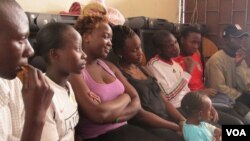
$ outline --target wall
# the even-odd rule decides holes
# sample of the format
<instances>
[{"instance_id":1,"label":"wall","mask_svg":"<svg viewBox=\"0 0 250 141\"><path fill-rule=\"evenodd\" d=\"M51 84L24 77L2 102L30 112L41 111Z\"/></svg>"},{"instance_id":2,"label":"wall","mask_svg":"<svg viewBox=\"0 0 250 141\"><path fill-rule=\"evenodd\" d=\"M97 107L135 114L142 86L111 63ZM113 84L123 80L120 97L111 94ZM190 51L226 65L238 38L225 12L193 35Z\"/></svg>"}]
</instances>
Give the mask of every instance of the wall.
<instances>
[{"instance_id":1,"label":"wall","mask_svg":"<svg viewBox=\"0 0 250 141\"><path fill-rule=\"evenodd\" d=\"M195 0L197 1L191 0L185 0L185 13L184 11L185 19L185 23L189 23L193 21L195 23L200 23L205 24L209 27L209 32L207 36L215 42L219 47L223 43L220 37L223 30L228 24L238 24L244 29L250 32L250 17L249 13L250 7L250 0ZM196 20L192 20L192 18L193 12L196 7L196 3L194 2L197 2L197 10L195 14ZM250 44L250 40L249 39L248 44Z\"/></svg>"},{"instance_id":2,"label":"wall","mask_svg":"<svg viewBox=\"0 0 250 141\"><path fill-rule=\"evenodd\" d=\"M119 9L124 16L127 17L143 16L155 18L159 18L166 19L172 22L178 22L178 10L179 0L106 0L106 5ZM16 1L22 6L25 11L33 12L50 13L57 13L60 11L68 11L72 3L76 1L82 3L80 4L85 4L91 0L31 0L18 0Z\"/></svg>"}]
</instances>

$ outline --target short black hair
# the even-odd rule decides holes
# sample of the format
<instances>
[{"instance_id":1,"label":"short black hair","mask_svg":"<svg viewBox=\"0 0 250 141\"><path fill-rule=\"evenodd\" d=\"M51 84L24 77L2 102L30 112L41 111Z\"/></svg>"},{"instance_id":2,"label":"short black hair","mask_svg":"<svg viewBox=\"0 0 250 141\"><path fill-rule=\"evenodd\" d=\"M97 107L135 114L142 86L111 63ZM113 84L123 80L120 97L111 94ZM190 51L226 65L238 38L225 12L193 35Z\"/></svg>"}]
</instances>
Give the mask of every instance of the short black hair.
<instances>
[{"instance_id":1,"label":"short black hair","mask_svg":"<svg viewBox=\"0 0 250 141\"><path fill-rule=\"evenodd\" d=\"M9 32L9 28L8 27L7 29L5 24L11 24L9 23L13 22L17 20L11 21L9 20L14 19L18 19L15 17L20 17L22 14L22 16L26 16L21 6L18 4L16 0L1 0L0 3L1 3L0 6L0 29L1 33L0 34L6 34L4 33ZM28 17L24 17L26 18ZM18 20L20 20L19 18ZM23 18L22 20L24 20Z\"/></svg>"},{"instance_id":2,"label":"short black hair","mask_svg":"<svg viewBox=\"0 0 250 141\"><path fill-rule=\"evenodd\" d=\"M201 33L200 29L194 26L186 26L188 27L184 27L181 31L180 37L187 38L189 35L189 33L196 33L201 34Z\"/></svg>"},{"instance_id":3,"label":"short black hair","mask_svg":"<svg viewBox=\"0 0 250 141\"><path fill-rule=\"evenodd\" d=\"M125 40L132 37L136 35L136 34L130 27L121 25L116 25L118 26L113 26L112 28L113 34L112 43L112 47L115 54L117 54L117 50L122 49L125 45Z\"/></svg>"},{"instance_id":4,"label":"short black hair","mask_svg":"<svg viewBox=\"0 0 250 141\"><path fill-rule=\"evenodd\" d=\"M165 38L171 36L172 34L172 33L166 30L159 30L161 31L157 31L153 36L152 39L152 43L154 47L154 48L158 48L159 49L163 47L163 42Z\"/></svg>"},{"instance_id":5,"label":"short black hair","mask_svg":"<svg viewBox=\"0 0 250 141\"><path fill-rule=\"evenodd\" d=\"M18 4L16 0L1 0L0 3L1 1L0 10L2 14L3 11L1 10L11 10L6 8L4 8L8 6L9 9L9 6L21 8L19 9L22 9L20 5Z\"/></svg>"},{"instance_id":6,"label":"short black hair","mask_svg":"<svg viewBox=\"0 0 250 141\"><path fill-rule=\"evenodd\" d=\"M196 112L201 110L203 105L203 99L206 95L201 93L198 91L192 91L194 92L190 92L186 94L183 98L181 102L181 108L184 112L186 114L189 116L191 116L195 114L196 114Z\"/></svg>"},{"instance_id":7,"label":"short black hair","mask_svg":"<svg viewBox=\"0 0 250 141\"><path fill-rule=\"evenodd\" d=\"M70 25L68 25L63 23L59 23L55 22L56 23L50 23L44 26L37 34L36 39L36 43L35 45L37 50L35 51L36 55L42 56L47 63L49 63L49 59L48 56L50 49L54 49L61 48L64 43L65 32L69 30L70 28L75 29Z\"/></svg>"}]
</instances>

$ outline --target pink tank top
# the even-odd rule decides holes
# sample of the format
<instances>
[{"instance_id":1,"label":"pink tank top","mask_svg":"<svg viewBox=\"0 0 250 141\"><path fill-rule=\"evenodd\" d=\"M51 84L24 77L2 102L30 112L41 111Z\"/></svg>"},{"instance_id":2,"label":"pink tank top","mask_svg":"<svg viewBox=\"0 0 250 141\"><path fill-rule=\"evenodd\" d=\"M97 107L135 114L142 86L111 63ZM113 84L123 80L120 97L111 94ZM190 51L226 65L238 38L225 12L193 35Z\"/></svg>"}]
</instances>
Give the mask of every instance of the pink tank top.
<instances>
[{"instance_id":1,"label":"pink tank top","mask_svg":"<svg viewBox=\"0 0 250 141\"><path fill-rule=\"evenodd\" d=\"M84 78L84 79L88 86L90 90L97 94L101 99L103 101L109 101L114 99L118 96L124 93L125 89L122 83L117 79L115 75L110 69L102 60L98 60L98 62L97 63L106 71L114 77L116 78L116 80L108 84L102 84L98 83L94 80L92 78L86 69L83 69L82 71ZM115 129L128 123L126 122L117 123L101 124L97 124L92 122L84 117L81 116L77 128L77 133L84 139L94 138L107 132Z\"/></svg>"}]
</instances>

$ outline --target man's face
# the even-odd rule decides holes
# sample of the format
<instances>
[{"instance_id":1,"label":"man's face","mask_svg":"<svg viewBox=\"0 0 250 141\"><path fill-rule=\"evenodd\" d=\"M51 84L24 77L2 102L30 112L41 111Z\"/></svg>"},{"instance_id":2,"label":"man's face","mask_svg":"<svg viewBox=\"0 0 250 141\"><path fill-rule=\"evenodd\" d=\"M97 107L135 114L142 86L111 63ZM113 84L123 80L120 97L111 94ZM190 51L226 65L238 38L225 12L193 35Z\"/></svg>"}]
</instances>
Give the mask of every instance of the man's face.
<instances>
[{"instance_id":1,"label":"man's face","mask_svg":"<svg viewBox=\"0 0 250 141\"><path fill-rule=\"evenodd\" d=\"M158 53L161 57L166 59L169 58L173 58L178 56L180 52L179 45L175 37L171 34L170 36L165 37L163 41L162 42L162 46L159 50L159 53Z\"/></svg>"},{"instance_id":2,"label":"man's face","mask_svg":"<svg viewBox=\"0 0 250 141\"><path fill-rule=\"evenodd\" d=\"M19 69L21 65L27 64L27 58L33 55L35 53L34 52L28 40L29 30L28 20L23 10L18 7L14 6L9 6L5 8L9 10L0 10L6 12L1 12L0 17L0 29L1 27L0 34L0 77L7 79L12 79L16 77L17 70Z\"/></svg>"},{"instance_id":3,"label":"man's face","mask_svg":"<svg viewBox=\"0 0 250 141\"><path fill-rule=\"evenodd\" d=\"M194 32L190 32L186 38L182 37L181 40L182 47L184 54L190 56L194 54L198 49L200 47L201 39L201 34L199 33Z\"/></svg>"},{"instance_id":4,"label":"man's face","mask_svg":"<svg viewBox=\"0 0 250 141\"><path fill-rule=\"evenodd\" d=\"M229 37L227 37L226 41L225 39L226 43L227 47L228 47L235 51L235 52L239 49L243 47L244 47L244 42L247 36L235 37L229 35Z\"/></svg>"}]
</instances>

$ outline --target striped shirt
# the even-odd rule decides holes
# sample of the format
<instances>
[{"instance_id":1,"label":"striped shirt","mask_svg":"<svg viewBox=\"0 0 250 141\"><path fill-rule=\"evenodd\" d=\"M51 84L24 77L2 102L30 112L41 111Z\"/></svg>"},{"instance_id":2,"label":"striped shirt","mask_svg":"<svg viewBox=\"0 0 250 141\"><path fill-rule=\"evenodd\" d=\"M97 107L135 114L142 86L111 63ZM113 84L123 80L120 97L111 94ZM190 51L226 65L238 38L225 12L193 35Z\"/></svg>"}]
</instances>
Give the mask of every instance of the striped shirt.
<instances>
[{"instance_id":1,"label":"striped shirt","mask_svg":"<svg viewBox=\"0 0 250 141\"><path fill-rule=\"evenodd\" d=\"M184 95L190 91L190 89L188 87L188 83L191 77L187 72L183 71L182 67L177 63L176 63L173 59L171 63L163 61L159 56L156 56L149 61L147 66L157 80L160 87L162 91L166 96L167 99L177 108L181 107L180 106L181 101Z\"/></svg>"}]
</instances>

